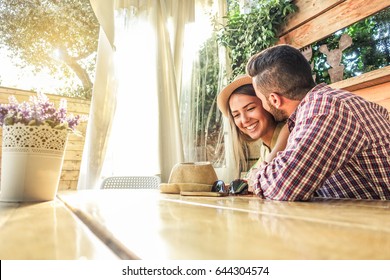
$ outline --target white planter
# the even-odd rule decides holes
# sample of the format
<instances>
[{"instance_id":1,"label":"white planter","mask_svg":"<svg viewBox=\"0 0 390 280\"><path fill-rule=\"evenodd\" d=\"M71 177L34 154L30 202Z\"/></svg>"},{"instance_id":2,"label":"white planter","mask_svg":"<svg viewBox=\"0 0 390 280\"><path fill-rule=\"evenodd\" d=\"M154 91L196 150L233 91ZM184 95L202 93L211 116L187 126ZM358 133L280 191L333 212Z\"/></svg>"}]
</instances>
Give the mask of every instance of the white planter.
<instances>
[{"instance_id":1,"label":"white planter","mask_svg":"<svg viewBox=\"0 0 390 280\"><path fill-rule=\"evenodd\" d=\"M44 201L53 200L57 191L60 178L66 143L68 134L68 130L62 130L54 129L47 125L35 126L27 126L23 124L14 124L16 125L3 126L3 131L1 176L0 197L0 201Z\"/></svg>"}]
</instances>

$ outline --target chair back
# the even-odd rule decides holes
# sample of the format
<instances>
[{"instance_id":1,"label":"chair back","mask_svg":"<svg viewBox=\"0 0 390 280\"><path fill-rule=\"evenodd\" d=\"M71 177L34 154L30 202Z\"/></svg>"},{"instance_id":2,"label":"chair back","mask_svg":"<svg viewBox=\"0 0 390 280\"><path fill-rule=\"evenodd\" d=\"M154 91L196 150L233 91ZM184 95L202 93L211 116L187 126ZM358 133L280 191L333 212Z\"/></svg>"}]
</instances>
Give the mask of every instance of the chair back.
<instances>
[{"instance_id":1,"label":"chair back","mask_svg":"<svg viewBox=\"0 0 390 280\"><path fill-rule=\"evenodd\" d=\"M160 176L112 176L104 179L101 185L101 189L158 189L160 182Z\"/></svg>"}]
</instances>

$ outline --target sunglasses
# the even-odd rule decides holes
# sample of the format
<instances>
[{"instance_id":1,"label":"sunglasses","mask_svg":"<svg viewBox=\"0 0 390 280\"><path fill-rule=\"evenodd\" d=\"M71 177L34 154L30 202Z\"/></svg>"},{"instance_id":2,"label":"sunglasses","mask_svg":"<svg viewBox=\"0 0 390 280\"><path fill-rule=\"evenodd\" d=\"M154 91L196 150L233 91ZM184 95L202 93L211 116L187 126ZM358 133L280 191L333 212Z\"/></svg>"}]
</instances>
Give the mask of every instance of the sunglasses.
<instances>
[{"instance_id":1,"label":"sunglasses","mask_svg":"<svg viewBox=\"0 0 390 280\"><path fill-rule=\"evenodd\" d=\"M231 181L229 186L225 185L224 181L220 180L215 181L212 187L211 191L214 192L218 192L229 193L233 195L238 194L248 194L248 183L246 180L240 179L236 179L232 181Z\"/></svg>"}]
</instances>

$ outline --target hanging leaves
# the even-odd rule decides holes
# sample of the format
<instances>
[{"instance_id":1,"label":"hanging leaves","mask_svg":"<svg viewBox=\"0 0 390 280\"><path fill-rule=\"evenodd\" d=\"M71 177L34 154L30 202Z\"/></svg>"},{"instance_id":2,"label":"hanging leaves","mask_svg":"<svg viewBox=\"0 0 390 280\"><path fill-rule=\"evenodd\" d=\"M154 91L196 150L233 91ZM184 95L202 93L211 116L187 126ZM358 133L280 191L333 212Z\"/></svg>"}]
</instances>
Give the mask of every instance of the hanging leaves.
<instances>
[{"instance_id":1,"label":"hanging leaves","mask_svg":"<svg viewBox=\"0 0 390 280\"><path fill-rule=\"evenodd\" d=\"M255 1L246 7L240 7L239 1L235 0L230 2L228 14L226 16L226 24L221 27L218 31L218 43L228 49L230 57L232 61L232 79L239 74L245 73L245 67L246 63L251 56L256 53L275 44L277 40L280 27L287 21L287 17L297 10L297 6L290 0L269 0L265 1L261 0ZM248 13L241 12L248 9Z\"/></svg>"}]
</instances>

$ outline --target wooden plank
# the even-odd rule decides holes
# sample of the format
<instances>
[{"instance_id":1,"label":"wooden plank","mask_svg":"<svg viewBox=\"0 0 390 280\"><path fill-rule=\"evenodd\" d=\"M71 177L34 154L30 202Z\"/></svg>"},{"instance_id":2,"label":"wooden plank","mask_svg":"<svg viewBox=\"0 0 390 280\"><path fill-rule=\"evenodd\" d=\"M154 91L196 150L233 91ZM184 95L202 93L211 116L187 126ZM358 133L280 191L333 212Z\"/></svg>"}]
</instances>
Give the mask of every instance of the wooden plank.
<instances>
[{"instance_id":1,"label":"wooden plank","mask_svg":"<svg viewBox=\"0 0 390 280\"><path fill-rule=\"evenodd\" d=\"M59 184L58 189L59 191L64 190L77 190L78 180L61 180Z\"/></svg>"},{"instance_id":2,"label":"wooden plank","mask_svg":"<svg viewBox=\"0 0 390 280\"><path fill-rule=\"evenodd\" d=\"M29 98L29 96L36 95L36 92L32 91L17 89L14 88L0 87L0 98L4 98L4 96L13 95L17 95L19 97L23 98ZM45 93L50 99L51 100L55 102L60 100L61 99L66 99L68 103L85 104L87 105L91 103L89 102L91 101L78 98L70 97L66 97L54 94L46 93Z\"/></svg>"},{"instance_id":3,"label":"wooden plank","mask_svg":"<svg viewBox=\"0 0 390 280\"><path fill-rule=\"evenodd\" d=\"M79 137L70 139L70 137L68 137L67 146L67 147L74 146L78 146L83 147L85 140L85 138L83 137Z\"/></svg>"},{"instance_id":4,"label":"wooden plank","mask_svg":"<svg viewBox=\"0 0 390 280\"><path fill-rule=\"evenodd\" d=\"M374 86L365 88L354 91L352 92L370 101L377 103L386 108L390 113L390 82L385 83Z\"/></svg>"},{"instance_id":5,"label":"wooden plank","mask_svg":"<svg viewBox=\"0 0 390 280\"><path fill-rule=\"evenodd\" d=\"M390 99L390 82L388 82L382 84L357 90L352 92L367 99L373 102L379 102L384 101Z\"/></svg>"},{"instance_id":6,"label":"wooden plank","mask_svg":"<svg viewBox=\"0 0 390 280\"><path fill-rule=\"evenodd\" d=\"M81 161L77 160L64 160L62 168L62 170L69 171L79 170L80 169Z\"/></svg>"},{"instance_id":7,"label":"wooden plank","mask_svg":"<svg viewBox=\"0 0 390 280\"><path fill-rule=\"evenodd\" d=\"M315 18L296 29L280 37L278 44L288 44L298 48L302 48L317 41L322 39L335 32L375 13L390 6L390 1L376 0L369 1L363 0L347 0Z\"/></svg>"},{"instance_id":8,"label":"wooden plank","mask_svg":"<svg viewBox=\"0 0 390 280\"><path fill-rule=\"evenodd\" d=\"M73 170L74 171L62 171L61 174L61 180L78 180L79 173L78 169L77 171Z\"/></svg>"},{"instance_id":9,"label":"wooden plank","mask_svg":"<svg viewBox=\"0 0 390 280\"><path fill-rule=\"evenodd\" d=\"M345 89L350 91L354 91L365 88L385 83L390 81L390 66L387 66L361 75L344 80L331 84L332 87L335 88Z\"/></svg>"},{"instance_id":10,"label":"wooden plank","mask_svg":"<svg viewBox=\"0 0 390 280\"><path fill-rule=\"evenodd\" d=\"M78 180L73 180L71 181L70 182L70 189L73 190L77 190L78 182Z\"/></svg>"},{"instance_id":11,"label":"wooden plank","mask_svg":"<svg viewBox=\"0 0 390 280\"><path fill-rule=\"evenodd\" d=\"M69 180L60 180L59 187L58 185L58 190L70 190L71 188L71 182L73 181Z\"/></svg>"},{"instance_id":12,"label":"wooden plank","mask_svg":"<svg viewBox=\"0 0 390 280\"><path fill-rule=\"evenodd\" d=\"M80 151L69 151L67 150L65 151L64 160L81 160L82 158L82 153L84 152Z\"/></svg>"},{"instance_id":13,"label":"wooden plank","mask_svg":"<svg viewBox=\"0 0 390 280\"><path fill-rule=\"evenodd\" d=\"M283 35L296 28L316 17L332 8L337 5L345 1L346 0L295 0L294 2L298 8L298 11L289 17L288 20L287 25L281 29L280 35Z\"/></svg>"},{"instance_id":14,"label":"wooden plank","mask_svg":"<svg viewBox=\"0 0 390 280\"><path fill-rule=\"evenodd\" d=\"M82 142L77 143L73 144L70 144L68 140L68 142L66 148L66 150L71 151L82 151L84 147L84 143Z\"/></svg>"}]
</instances>

